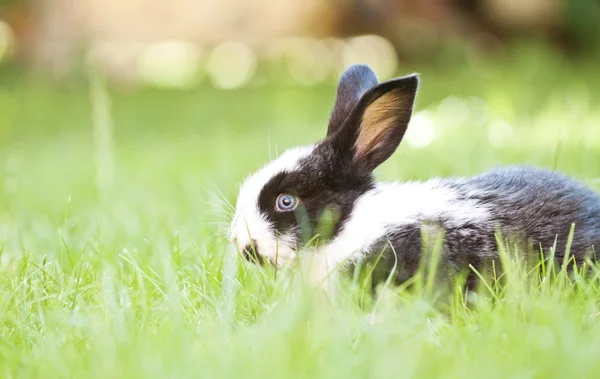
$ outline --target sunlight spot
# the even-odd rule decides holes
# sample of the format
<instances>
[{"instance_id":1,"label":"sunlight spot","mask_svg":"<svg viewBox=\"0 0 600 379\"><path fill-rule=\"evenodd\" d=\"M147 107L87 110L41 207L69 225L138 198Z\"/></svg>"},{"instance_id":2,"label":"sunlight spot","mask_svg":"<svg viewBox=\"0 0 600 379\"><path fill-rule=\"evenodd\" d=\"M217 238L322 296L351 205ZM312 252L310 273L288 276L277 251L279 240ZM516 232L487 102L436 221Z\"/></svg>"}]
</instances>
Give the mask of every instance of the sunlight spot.
<instances>
[{"instance_id":1,"label":"sunlight spot","mask_svg":"<svg viewBox=\"0 0 600 379\"><path fill-rule=\"evenodd\" d=\"M132 42L117 40L100 40L90 46L85 57L88 68L95 72L100 72L114 78L118 78L127 81L135 82L140 79L139 58L148 46L148 44L136 42Z\"/></svg>"},{"instance_id":2,"label":"sunlight spot","mask_svg":"<svg viewBox=\"0 0 600 379\"><path fill-rule=\"evenodd\" d=\"M495 147L503 147L508 145L512 141L513 133L513 127L506 121L501 119L497 119L492 122L489 127L488 135L489 143Z\"/></svg>"},{"instance_id":3,"label":"sunlight spot","mask_svg":"<svg viewBox=\"0 0 600 379\"><path fill-rule=\"evenodd\" d=\"M327 46L331 53L337 64L342 65L342 60L344 49L346 45L345 41L341 38L327 37L321 41Z\"/></svg>"},{"instance_id":4,"label":"sunlight spot","mask_svg":"<svg viewBox=\"0 0 600 379\"><path fill-rule=\"evenodd\" d=\"M446 98L439 104L438 109L438 114L444 124L445 125L454 126L458 126L464 124L467 120L469 116L469 108L462 99L455 97L451 96Z\"/></svg>"},{"instance_id":5,"label":"sunlight spot","mask_svg":"<svg viewBox=\"0 0 600 379\"><path fill-rule=\"evenodd\" d=\"M160 87L165 87L184 88L192 85L197 77L200 57L200 52L196 47L191 44L180 41L169 41L151 45L143 51L139 60L139 72L142 80L152 85Z\"/></svg>"},{"instance_id":6,"label":"sunlight spot","mask_svg":"<svg viewBox=\"0 0 600 379\"><path fill-rule=\"evenodd\" d=\"M397 69L398 63L396 52L392 44L386 39L380 36L374 35L365 35L351 38L345 43L342 53L342 58L344 67L354 64L361 63L370 65L377 74L380 80L388 79L394 75Z\"/></svg>"},{"instance_id":7,"label":"sunlight spot","mask_svg":"<svg viewBox=\"0 0 600 379\"><path fill-rule=\"evenodd\" d=\"M12 27L7 23L1 20L0 21L0 62L8 59L12 54L16 44L16 38L13 31Z\"/></svg>"},{"instance_id":8,"label":"sunlight spot","mask_svg":"<svg viewBox=\"0 0 600 379\"><path fill-rule=\"evenodd\" d=\"M325 42L306 38L293 38L288 46L287 63L288 69L292 78L300 84L309 86L317 84L325 81L331 72L331 69L334 63L332 55L328 47Z\"/></svg>"},{"instance_id":9,"label":"sunlight spot","mask_svg":"<svg viewBox=\"0 0 600 379\"><path fill-rule=\"evenodd\" d=\"M412 118L408 127L404 140L410 145L415 148L422 148L431 144L435 138L436 132L434 124L432 120L431 113L428 111L422 111L415 114Z\"/></svg>"},{"instance_id":10,"label":"sunlight spot","mask_svg":"<svg viewBox=\"0 0 600 379\"><path fill-rule=\"evenodd\" d=\"M471 120L474 124L481 125L486 123L489 118L489 112L486 104L484 100L478 97L469 97L466 101L467 106L469 110L469 113Z\"/></svg>"},{"instance_id":11,"label":"sunlight spot","mask_svg":"<svg viewBox=\"0 0 600 379\"><path fill-rule=\"evenodd\" d=\"M262 52L263 58L270 60L279 60L285 55L286 49L289 43L287 39L279 38L280 39L275 39L267 44Z\"/></svg>"},{"instance_id":12,"label":"sunlight spot","mask_svg":"<svg viewBox=\"0 0 600 379\"><path fill-rule=\"evenodd\" d=\"M252 78L255 72L257 59L255 54L250 47L241 42L229 41L221 44L215 47L208 58L207 67L208 72L215 86L222 89L233 89L241 87L248 83Z\"/></svg>"},{"instance_id":13,"label":"sunlight spot","mask_svg":"<svg viewBox=\"0 0 600 379\"><path fill-rule=\"evenodd\" d=\"M343 39L339 38L328 37L328 38L323 39L323 42L327 47L332 60L332 71L333 75L330 77L337 83L339 77L346 67L347 67L344 63L344 51L346 43Z\"/></svg>"}]
</instances>

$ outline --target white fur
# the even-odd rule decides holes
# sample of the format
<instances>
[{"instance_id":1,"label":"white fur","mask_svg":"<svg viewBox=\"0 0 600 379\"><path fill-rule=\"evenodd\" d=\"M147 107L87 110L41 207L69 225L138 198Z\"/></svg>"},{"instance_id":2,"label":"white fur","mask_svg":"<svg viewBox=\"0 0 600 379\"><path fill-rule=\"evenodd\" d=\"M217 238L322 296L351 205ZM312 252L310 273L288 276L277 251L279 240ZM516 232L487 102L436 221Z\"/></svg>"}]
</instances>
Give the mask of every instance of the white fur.
<instances>
[{"instance_id":1,"label":"white fur","mask_svg":"<svg viewBox=\"0 0 600 379\"><path fill-rule=\"evenodd\" d=\"M423 182L391 183L379 185L359 198L350 216L339 235L328 244L319 248L319 254L326 256L328 266L334 268L343 263L360 259L376 241L384 237L395 228L405 225L417 223L424 220L446 219L451 224L459 225L469 222L483 222L489 218L489 211L487 207L473 200L458 200L458 194L451 188L445 186L438 178Z\"/></svg>"},{"instance_id":2,"label":"white fur","mask_svg":"<svg viewBox=\"0 0 600 379\"><path fill-rule=\"evenodd\" d=\"M336 238L326 245L321 246L314 252L320 259L322 271L330 272L341 264L361 259L373 244L397 228L427 220L445 219L448 224L457 226L470 222L482 223L490 218L489 209L484 205L473 200L459 199L458 193L438 179L433 179L425 182L384 183L362 195L357 201L349 218ZM292 235L277 236L272 225L258 209L258 200L260 192L267 182L278 173L295 171L298 167L298 162L312 153L314 146L309 146L289 150L248 178L241 187L237 203L236 213L230 231L230 240L242 249L254 240L261 255L278 265L282 265L296 257L295 247L296 243Z\"/></svg>"},{"instance_id":3,"label":"white fur","mask_svg":"<svg viewBox=\"0 0 600 379\"><path fill-rule=\"evenodd\" d=\"M273 227L260 212L258 206L258 200L260 192L270 179L282 172L290 172L298 169L298 162L312 153L314 145L289 150L246 179L242 185L238 197L235 214L230 231L230 240L237 245L240 250L250 244L252 240L256 241L257 248L261 255L276 263L281 264L296 256L295 243L292 236L286 235L277 237Z\"/></svg>"}]
</instances>

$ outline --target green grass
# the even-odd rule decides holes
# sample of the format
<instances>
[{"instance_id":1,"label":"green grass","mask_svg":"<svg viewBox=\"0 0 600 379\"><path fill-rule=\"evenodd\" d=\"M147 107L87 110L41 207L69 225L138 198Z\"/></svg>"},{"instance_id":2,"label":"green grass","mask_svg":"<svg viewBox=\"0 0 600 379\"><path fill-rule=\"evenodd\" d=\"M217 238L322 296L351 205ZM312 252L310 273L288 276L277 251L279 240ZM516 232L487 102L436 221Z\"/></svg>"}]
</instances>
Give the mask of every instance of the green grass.
<instances>
[{"instance_id":1,"label":"green grass","mask_svg":"<svg viewBox=\"0 0 600 379\"><path fill-rule=\"evenodd\" d=\"M516 266L500 294L480 294L467 304L459 295L448 301L435 297L436 292L410 293L389 287L374 301L350 277L340 282L340 297L328 305L312 292L295 286L288 275L255 267L228 253L225 235L227 216L222 197L234 203L238 183L278 150L318 139L324 133L334 90L333 83L306 89L273 84L229 92L202 86L187 92L150 90L134 91L96 88L92 103L88 83L78 81L54 87L42 78L6 71L0 77L0 373L2 377L144 378L155 377L341 378L392 377L591 378L600 376L600 282L581 277L537 281ZM594 63L570 63L544 51L517 50L496 62L478 59L465 68L402 67L402 72L421 71L423 80L416 111L428 111L439 133L431 145L418 149L406 144L377 171L382 180L474 174L500 164L528 163L562 170L595 189L600 190L600 80ZM500 118L513 126L512 137L501 146L489 143L489 127ZM114 125L113 138L99 140L92 126ZM446 107L438 105L449 95L463 99ZM110 95L110 107L103 103L103 95ZM105 176L98 179L99 166Z\"/></svg>"}]
</instances>

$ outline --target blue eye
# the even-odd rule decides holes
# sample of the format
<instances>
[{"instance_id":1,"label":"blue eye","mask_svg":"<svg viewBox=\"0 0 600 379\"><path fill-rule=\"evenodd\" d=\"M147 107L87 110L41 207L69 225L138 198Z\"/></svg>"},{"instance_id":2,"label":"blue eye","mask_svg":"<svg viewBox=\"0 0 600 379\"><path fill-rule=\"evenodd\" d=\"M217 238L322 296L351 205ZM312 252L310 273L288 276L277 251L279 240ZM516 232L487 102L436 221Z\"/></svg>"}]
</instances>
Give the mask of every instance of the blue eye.
<instances>
[{"instance_id":1,"label":"blue eye","mask_svg":"<svg viewBox=\"0 0 600 379\"><path fill-rule=\"evenodd\" d=\"M298 203L297 199L293 196L286 194L282 194L280 195L279 195L276 202L276 206L278 211L290 211L295 209Z\"/></svg>"}]
</instances>

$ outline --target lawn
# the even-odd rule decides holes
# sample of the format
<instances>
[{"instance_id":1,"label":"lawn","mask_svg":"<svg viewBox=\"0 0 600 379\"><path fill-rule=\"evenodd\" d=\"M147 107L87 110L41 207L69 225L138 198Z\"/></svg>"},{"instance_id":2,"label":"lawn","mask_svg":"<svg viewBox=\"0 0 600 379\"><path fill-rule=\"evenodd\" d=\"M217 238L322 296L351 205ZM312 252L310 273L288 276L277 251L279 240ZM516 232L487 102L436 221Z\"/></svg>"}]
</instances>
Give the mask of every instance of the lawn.
<instances>
[{"instance_id":1,"label":"lawn","mask_svg":"<svg viewBox=\"0 0 600 379\"><path fill-rule=\"evenodd\" d=\"M78 79L57 85L42 77L13 70L0 71L0 373L1 377L106 378L200 377L215 378L403 378L407 377L564 378L600 377L600 280L589 280L580 276L539 281L513 265L506 288L482 293L467 302L460 296L449 299L436 296L436 288L412 293L388 286L373 300L361 281L348 277L341 281L339 298L327 304L312 292L294 284L288 273L253 266L232 253L227 244L228 202L234 204L237 188L243 177L286 148L315 141L324 134L335 90L335 81L308 88L274 83L228 91L214 89L206 82L188 91L150 89L126 90ZM503 58L474 58L467 64L439 67L400 66L400 73L420 72L422 83L410 134L395 155L377 171L381 180L424 179L434 176L472 175L500 164L527 163L562 171L600 191L600 79L595 62L571 62L546 50L520 46L507 51Z\"/></svg>"}]
</instances>

